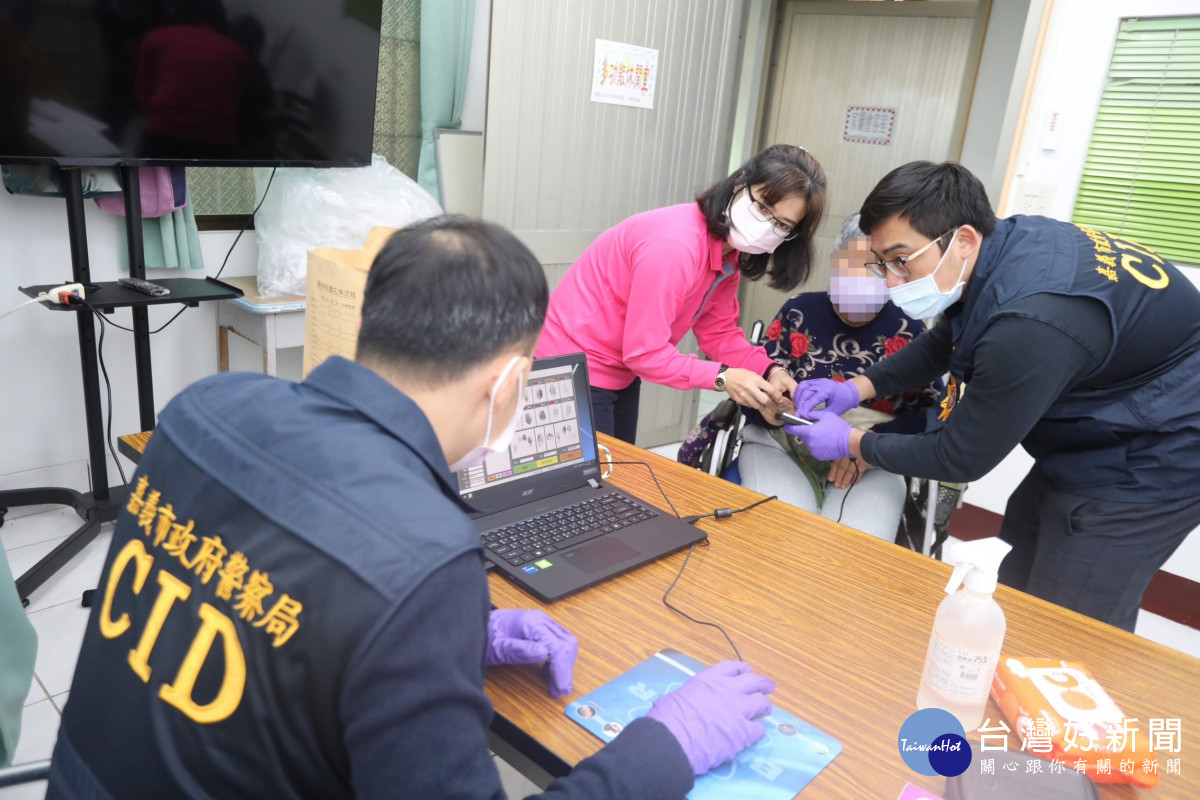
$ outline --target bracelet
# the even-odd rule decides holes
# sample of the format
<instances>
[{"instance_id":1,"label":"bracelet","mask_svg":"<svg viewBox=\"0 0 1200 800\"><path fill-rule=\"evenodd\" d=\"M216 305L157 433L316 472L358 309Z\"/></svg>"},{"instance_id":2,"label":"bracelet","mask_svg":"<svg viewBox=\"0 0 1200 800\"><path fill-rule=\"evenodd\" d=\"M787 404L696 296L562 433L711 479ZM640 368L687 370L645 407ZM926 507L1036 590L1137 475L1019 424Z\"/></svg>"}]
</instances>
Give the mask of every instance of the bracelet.
<instances>
[{"instance_id":1,"label":"bracelet","mask_svg":"<svg viewBox=\"0 0 1200 800\"><path fill-rule=\"evenodd\" d=\"M769 380L774 370L779 369L785 369L787 368L774 362L771 366L769 366L762 376L765 380Z\"/></svg>"}]
</instances>

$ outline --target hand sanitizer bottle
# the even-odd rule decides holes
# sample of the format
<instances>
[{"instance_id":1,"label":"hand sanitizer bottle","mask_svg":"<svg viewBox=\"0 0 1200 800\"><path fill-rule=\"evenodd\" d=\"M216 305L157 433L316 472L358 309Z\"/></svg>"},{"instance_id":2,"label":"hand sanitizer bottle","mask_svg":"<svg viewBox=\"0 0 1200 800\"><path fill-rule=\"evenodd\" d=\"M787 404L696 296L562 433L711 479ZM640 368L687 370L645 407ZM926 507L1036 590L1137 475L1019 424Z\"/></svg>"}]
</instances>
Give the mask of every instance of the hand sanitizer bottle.
<instances>
[{"instance_id":1,"label":"hand sanitizer bottle","mask_svg":"<svg viewBox=\"0 0 1200 800\"><path fill-rule=\"evenodd\" d=\"M917 699L918 709L934 707L943 709L958 718L967 733L973 732L981 724L1006 630L1005 615L993 597L1000 563L1012 546L996 537L957 544L950 555L956 565L945 591L949 596L940 603L935 618Z\"/></svg>"}]
</instances>

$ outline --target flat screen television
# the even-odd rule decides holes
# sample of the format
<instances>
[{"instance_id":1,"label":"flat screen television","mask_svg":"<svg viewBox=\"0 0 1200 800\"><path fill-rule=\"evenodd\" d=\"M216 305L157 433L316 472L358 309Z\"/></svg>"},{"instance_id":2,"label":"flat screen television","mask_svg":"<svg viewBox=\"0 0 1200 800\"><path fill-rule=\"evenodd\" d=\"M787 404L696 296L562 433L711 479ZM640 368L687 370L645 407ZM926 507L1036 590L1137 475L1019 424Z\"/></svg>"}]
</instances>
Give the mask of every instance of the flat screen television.
<instances>
[{"instance_id":1,"label":"flat screen television","mask_svg":"<svg viewBox=\"0 0 1200 800\"><path fill-rule=\"evenodd\" d=\"M382 0L0 0L0 162L62 165L357 166L371 162Z\"/></svg>"}]
</instances>

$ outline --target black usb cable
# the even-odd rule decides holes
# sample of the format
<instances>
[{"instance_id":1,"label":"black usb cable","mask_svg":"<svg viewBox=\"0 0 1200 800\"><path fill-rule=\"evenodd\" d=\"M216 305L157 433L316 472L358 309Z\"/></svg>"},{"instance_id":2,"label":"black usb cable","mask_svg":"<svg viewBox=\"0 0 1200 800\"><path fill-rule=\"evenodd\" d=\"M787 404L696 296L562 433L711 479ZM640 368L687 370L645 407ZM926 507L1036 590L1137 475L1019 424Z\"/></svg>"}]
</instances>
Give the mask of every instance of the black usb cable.
<instances>
[{"instance_id":1,"label":"black usb cable","mask_svg":"<svg viewBox=\"0 0 1200 800\"><path fill-rule=\"evenodd\" d=\"M740 509L720 508L706 514L681 517L655 475L653 468L648 462L634 461L611 461L611 465L638 465L646 467L664 499L676 517L686 523L693 525L705 518L727 519L738 513L743 513L770 501L777 500L776 496L767 497ZM728 633L722 626L714 622L698 619L670 603L669 596L679 582L697 546L702 544L707 547L710 543L707 537L697 542L690 547L681 567L671 584L663 595L662 602L669 609L695 624L715 628L725 637L738 661L743 660L737 647Z\"/></svg>"}]
</instances>

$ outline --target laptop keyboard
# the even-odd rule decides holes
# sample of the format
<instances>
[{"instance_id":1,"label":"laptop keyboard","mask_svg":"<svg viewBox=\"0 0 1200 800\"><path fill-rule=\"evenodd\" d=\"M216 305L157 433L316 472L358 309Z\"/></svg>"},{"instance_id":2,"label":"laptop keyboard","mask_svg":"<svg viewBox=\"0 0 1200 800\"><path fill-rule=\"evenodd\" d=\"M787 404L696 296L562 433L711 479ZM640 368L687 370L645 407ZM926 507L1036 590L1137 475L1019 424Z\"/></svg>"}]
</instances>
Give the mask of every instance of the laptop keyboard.
<instances>
[{"instance_id":1,"label":"laptop keyboard","mask_svg":"<svg viewBox=\"0 0 1200 800\"><path fill-rule=\"evenodd\" d=\"M538 560L547 555L659 515L656 510L621 494L612 493L592 498L576 504L483 533L481 538L485 547L498 557L515 566Z\"/></svg>"}]
</instances>

